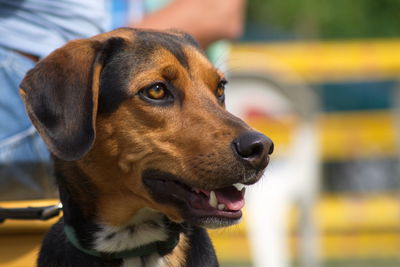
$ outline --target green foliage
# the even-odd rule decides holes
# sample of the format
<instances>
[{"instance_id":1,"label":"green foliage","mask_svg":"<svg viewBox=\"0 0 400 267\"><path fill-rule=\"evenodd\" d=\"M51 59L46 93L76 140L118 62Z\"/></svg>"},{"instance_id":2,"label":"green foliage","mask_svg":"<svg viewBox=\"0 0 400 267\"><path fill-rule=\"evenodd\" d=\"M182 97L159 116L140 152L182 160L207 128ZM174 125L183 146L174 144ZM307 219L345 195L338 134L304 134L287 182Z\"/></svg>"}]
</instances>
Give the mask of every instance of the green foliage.
<instances>
[{"instance_id":1,"label":"green foliage","mask_svg":"<svg viewBox=\"0 0 400 267\"><path fill-rule=\"evenodd\" d=\"M263 27L277 29L283 32L290 33L303 38L358 38L381 37L400 37L400 0L248 0L248 21L251 25L256 24Z\"/></svg>"}]
</instances>

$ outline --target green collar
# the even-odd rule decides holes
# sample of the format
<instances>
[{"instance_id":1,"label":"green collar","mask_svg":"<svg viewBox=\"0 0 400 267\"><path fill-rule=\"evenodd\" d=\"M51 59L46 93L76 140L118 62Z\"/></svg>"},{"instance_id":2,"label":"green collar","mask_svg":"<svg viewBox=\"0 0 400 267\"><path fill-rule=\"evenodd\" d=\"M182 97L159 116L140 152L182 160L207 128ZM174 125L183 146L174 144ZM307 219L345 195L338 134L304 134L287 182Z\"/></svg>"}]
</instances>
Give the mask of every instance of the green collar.
<instances>
[{"instance_id":1,"label":"green collar","mask_svg":"<svg viewBox=\"0 0 400 267\"><path fill-rule=\"evenodd\" d=\"M76 235L75 230L72 226L66 225L64 227L64 231L69 242L75 247L79 250L85 253L93 256L98 257L109 259L120 259L132 257L136 257L147 256L157 252L161 257L171 252L175 248L179 241L179 232L176 232L169 237L166 241L159 241L151 243L128 250L112 253L100 252L95 250L89 249L82 247L78 240Z\"/></svg>"}]
</instances>

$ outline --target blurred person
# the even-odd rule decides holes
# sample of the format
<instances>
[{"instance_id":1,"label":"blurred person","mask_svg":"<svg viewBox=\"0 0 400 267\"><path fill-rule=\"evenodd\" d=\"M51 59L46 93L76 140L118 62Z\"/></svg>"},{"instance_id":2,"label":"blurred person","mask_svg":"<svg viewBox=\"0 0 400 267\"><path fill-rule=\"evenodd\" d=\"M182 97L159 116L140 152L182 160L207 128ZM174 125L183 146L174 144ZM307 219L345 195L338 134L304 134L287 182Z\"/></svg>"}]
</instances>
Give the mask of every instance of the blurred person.
<instances>
[{"instance_id":1,"label":"blurred person","mask_svg":"<svg viewBox=\"0 0 400 267\"><path fill-rule=\"evenodd\" d=\"M0 0L0 130L0 199L4 200L19 199L28 199L42 197L51 197L55 195L49 169L50 155L44 143L40 138L27 115L19 93L19 84L27 71L32 68L39 59L44 57L52 51L72 39L88 37L107 30L107 16L104 1L91 1L69 0L58 1L44 0Z\"/></svg>"},{"instance_id":2,"label":"blurred person","mask_svg":"<svg viewBox=\"0 0 400 267\"><path fill-rule=\"evenodd\" d=\"M166 29L173 28L182 30L194 36L204 49L214 41L222 39L233 39L239 37L243 30L243 26L245 6L245 0L239 0L175 0L166 5L161 9L159 9L153 13L143 17L141 21L136 24L131 22L131 25L142 28Z\"/></svg>"},{"instance_id":3,"label":"blurred person","mask_svg":"<svg viewBox=\"0 0 400 267\"><path fill-rule=\"evenodd\" d=\"M0 68L0 189L0 200L41 198L55 196L49 169L50 155L45 145L32 125L26 113L18 92L19 83L26 73L40 59L72 39L85 38L111 29L109 25L111 19L109 10L110 4L103 0L88 0L84 1L74 0L0 0ZM139 0L113 1L118 4L127 3L133 7L130 15L125 23L129 26L158 29L174 28L183 30L193 35L204 48L214 41L226 38L231 39L239 36L243 28L243 17L245 0L174 0L152 14L144 14L144 2Z\"/></svg>"}]
</instances>

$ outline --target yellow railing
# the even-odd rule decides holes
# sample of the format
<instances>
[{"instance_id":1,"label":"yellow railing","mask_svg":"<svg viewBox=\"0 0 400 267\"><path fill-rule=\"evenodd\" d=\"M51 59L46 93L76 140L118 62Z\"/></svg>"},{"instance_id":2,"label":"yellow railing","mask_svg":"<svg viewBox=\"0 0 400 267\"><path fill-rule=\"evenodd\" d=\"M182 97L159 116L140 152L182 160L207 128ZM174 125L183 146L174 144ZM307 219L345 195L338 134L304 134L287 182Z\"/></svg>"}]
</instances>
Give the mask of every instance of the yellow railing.
<instances>
[{"instance_id":1,"label":"yellow railing","mask_svg":"<svg viewBox=\"0 0 400 267\"><path fill-rule=\"evenodd\" d=\"M40 221L30 220L26 221L12 220L6 220L4 223L0 224L0 267L31 267L35 266L38 251L44 234L49 230L50 226L56 222L57 218L46 221ZM44 200L42 201L24 201L0 202L0 207L7 208L14 208L32 206L43 206L54 205L58 203L58 200Z\"/></svg>"},{"instance_id":2,"label":"yellow railing","mask_svg":"<svg viewBox=\"0 0 400 267\"><path fill-rule=\"evenodd\" d=\"M358 158L366 158L387 157L396 155L397 151L397 142L396 123L394 115L388 111L365 111L361 112L348 112L326 113L320 114L318 118L316 130L320 136L321 150L321 156L323 160L342 160ZM247 121L255 128L268 135L275 143L277 148L276 152L273 156L279 157L285 150L284 148L291 142L291 133L297 125L296 118L290 117L285 117L280 119L262 118L251 119Z\"/></svg>"},{"instance_id":3,"label":"yellow railing","mask_svg":"<svg viewBox=\"0 0 400 267\"><path fill-rule=\"evenodd\" d=\"M332 81L353 80L398 78L400 73L400 53L395 52L400 50L400 39L366 40L339 42L298 42L247 44L238 44L233 46L229 66L231 70L243 69L247 71L253 70L257 71L261 70L281 76L275 62L281 62L301 76L306 82L321 82Z\"/></svg>"}]
</instances>

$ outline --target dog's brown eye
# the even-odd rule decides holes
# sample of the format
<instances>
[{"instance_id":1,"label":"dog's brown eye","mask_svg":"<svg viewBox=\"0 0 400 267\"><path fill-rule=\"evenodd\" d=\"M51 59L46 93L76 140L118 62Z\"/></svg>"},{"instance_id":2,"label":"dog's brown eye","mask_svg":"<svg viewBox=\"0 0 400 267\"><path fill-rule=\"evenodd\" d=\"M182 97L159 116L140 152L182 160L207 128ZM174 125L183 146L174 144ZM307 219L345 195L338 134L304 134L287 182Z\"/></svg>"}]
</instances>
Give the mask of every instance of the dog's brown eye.
<instances>
[{"instance_id":1,"label":"dog's brown eye","mask_svg":"<svg viewBox=\"0 0 400 267\"><path fill-rule=\"evenodd\" d=\"M225 96L225 86L227 82L226 80L221 80L218 85L217 90L216 88L215 94L220 102L224 102Z\"/></svg>"},{"instance_id":2,"label":"dog's brown eye","mask_svg":"<svg viewBox=\"0 0 400 267\"><path fill-rule=\"evenodd\" d=\"M156 84L146 90L144 92L147 97L154 100L160 100L165 98L166 96L166 89L164 85L162 84Z\"/></svg>"},{"instance_id":3,"label":"dog's brown eye","mask_svg":"<svg viewBox=\"0 0 400 267\"><path fill-rule=\"evenodd\" d=\"M216 96L218 97L222 97L224 95L225 89L224 87L218 87L216 91Z\"/></svg>"},{"instance_id":4,"label":"dog's brown eye","mask_svg":"<svg viewBox=\"0 0 400 267\"><path fill-rule=\"evenodd\" d=\"M152 84L139 90L138 95L141 99L152 104L159 105L166 105L171 104L175 101L174 100L173 94L169 91L168 86L162 82L159 82Z\"/></svg>"}]
</instances>

